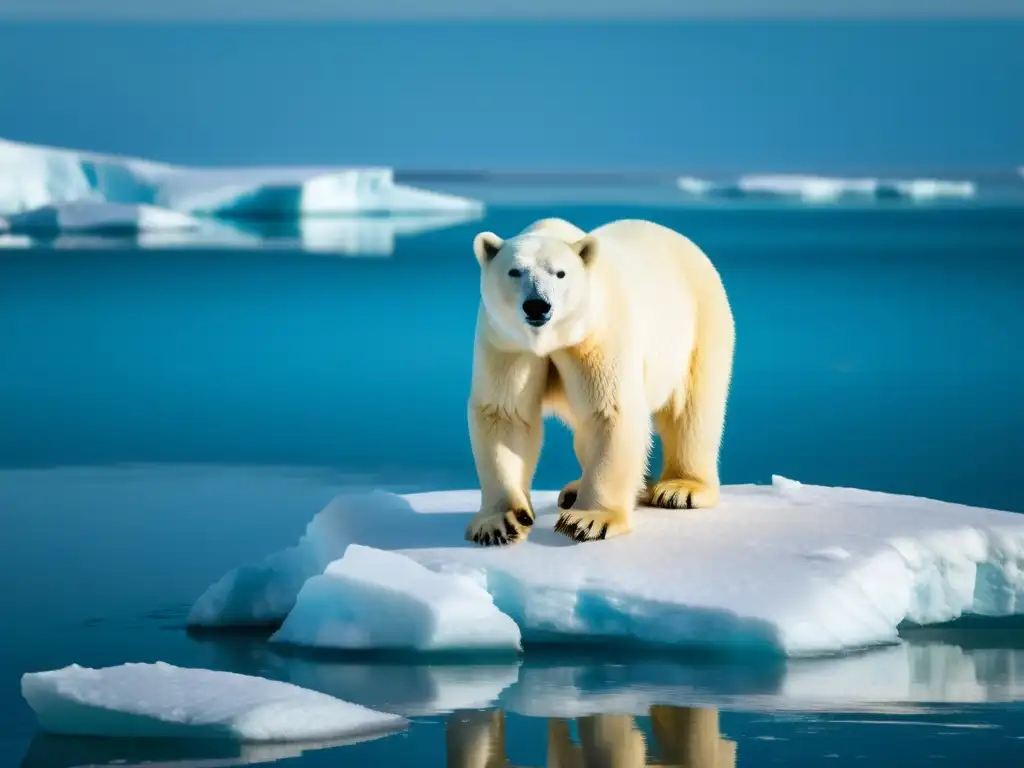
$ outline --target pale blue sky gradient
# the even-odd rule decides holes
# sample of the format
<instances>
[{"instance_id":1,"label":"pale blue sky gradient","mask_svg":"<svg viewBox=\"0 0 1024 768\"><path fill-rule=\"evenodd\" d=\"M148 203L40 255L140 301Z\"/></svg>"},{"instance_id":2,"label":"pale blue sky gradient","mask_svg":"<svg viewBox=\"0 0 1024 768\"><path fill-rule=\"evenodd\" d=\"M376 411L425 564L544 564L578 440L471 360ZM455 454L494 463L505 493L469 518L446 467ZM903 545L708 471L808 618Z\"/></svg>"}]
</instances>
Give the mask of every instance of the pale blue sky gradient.
<instances>
[{"instance_id":1,"label":"pale blue sky gradient","mask_svg":"<svg viewBox=\"0 0 1024 768\"><path fill-rule=\"evenodd\" d=\"M405 169L625 169L694 172L950 173L978 169L1009 171L1024 162L1024 105L1020 86L1024 65L1024 20L748 21L664 20L653 22L564 22L354 23L335 21L280 23L0 23L0 137L185 163L216 164L383 164Z\"/></svg>"}]
</instances>

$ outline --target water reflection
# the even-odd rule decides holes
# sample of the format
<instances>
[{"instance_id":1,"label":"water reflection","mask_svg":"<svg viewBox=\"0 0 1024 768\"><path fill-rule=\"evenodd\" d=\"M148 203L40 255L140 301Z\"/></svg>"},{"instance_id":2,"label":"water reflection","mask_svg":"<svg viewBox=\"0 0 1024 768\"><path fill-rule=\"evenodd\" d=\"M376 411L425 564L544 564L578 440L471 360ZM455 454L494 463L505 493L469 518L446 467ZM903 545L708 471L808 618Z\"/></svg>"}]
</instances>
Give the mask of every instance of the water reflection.
<instances>
[{"instance_id":1,"label":"water reflection","mask_svg":"<svg viewBox=\"0 0 1024 768\"><path fill-rule=\"evenodd\" d=\"M115 765L130 768L134 766L163 766L179 768L217 768L266 763L299 757L309 752L347 746L379 739L392 734L384 732L346 739L320 742L280 743L240 743L235 741L218 739L136 739L63 736L39 733L33 738L19 768L87 768L92 766Z\"/></svg>"},{"instance_id":2,"label":"water reflection","mask_svg":"<svg viewBox=\"0 0 1024 768\"><path fill-rule=\"evenodd\" d=\"M38 247L87 250L108 248L149 249L167 248L298 249L309 252L364 257L387 257L393 254L400 240L472 222L483 217L477 210L386 216L349 217L304 217L293 220L231 219L200 219L197 227L185 229L151 230L132 233L122 230L67 232L54 235L34 233L0 233L0 248L20 249Z\"/></svg>"},{"instance_id":3,"label":"water reflection","mask_svg":"<svg viewBox=\"0 0 1024 768\"><path fill-rule=\"evenodd\" d=\"M640 768L644 765L685 768L735 768L738 745L721 734L718 709L706 707L652 706L648 711L652 737L647 737L632 715L610 714L589 715L572 719L548 718L546 768ZM510 765L506 746L505 713L499 710L454 713L446 721L446 763L449 768L503 768ZM571 735L575 725L576 739Z\"/></svg>"},{"instance_id":4,"label":"water reflection","mask_svg":"<svg viewBox=\"0 0 1024 768\"><path fill-rule=\"evenodd\" d=\"M664 654L597 651L591 654L532 648L524 659L501 663L419 663L285 652L254 636L197 636L205 652L205 665L250 674L266 674L366 706L412 716L494 707L522 716L571 718L597 714L643 715L656 705L721 707L749 711L847 711L898 712L919 710L936 703L969 704L1024 701L1024 638L1020 630L958 634L947 630L940 640L933 634L896 645L833 658L747 662L724 662Z\"/></svg>"}]
</instances>

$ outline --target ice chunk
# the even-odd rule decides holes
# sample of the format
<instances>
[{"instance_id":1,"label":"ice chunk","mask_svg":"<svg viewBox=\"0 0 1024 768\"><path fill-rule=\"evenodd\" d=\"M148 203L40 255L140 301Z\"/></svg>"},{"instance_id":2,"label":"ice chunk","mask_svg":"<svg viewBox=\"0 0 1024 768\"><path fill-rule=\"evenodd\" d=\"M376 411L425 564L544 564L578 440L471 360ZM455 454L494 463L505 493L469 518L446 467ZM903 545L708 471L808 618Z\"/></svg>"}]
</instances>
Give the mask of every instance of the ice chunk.
<instances>
[{"instance_id":1,"label":"ice chunk","mask_svg":"<svg viewBox=\"0 0 1024 768\"><path fill-rule=\"evenodd\" d=\"M298 595L295 606L271 641L312 647L344 649L397 649L423 651L456 650L520 650L520 631L515 622L496 608L490 594L472 579L456 574L434 573L404 555L351 544L342 558L331 563L323 573L306 581Z\"/></svg>"},{"instance_id":2,"label":"ice chunk","mask_svg":"<svg viewBox=\"0 0 1024 768\"><path fill-rule=\"evenodd\" d=\"M360 543L382 549L421 544L440 546L452 540L461 540L461 532L437 530L436 518L414 515L408 502L401 496L378 491L370 494L351 494L338 496L308 524L304 534L296 545L271 555L261 563L244 566L229 572L205 591L191 608L187 620L189 627L245 626L278 624L283 621L294 605L299 591L307 579L322 573L329 564L342 556L350 543ZM396 521L401 521L403 527L395 528Z\"/></svg>"},{"instance_id":3,"label":"ice chunk","mask_svg":"<svg viewBox=\"0 0 1024 768\"><path fill-rule=\"evenodd\" d=\"M158 206L183 213L229 216L295 218L303 215L481 211L483 206L477 201L394 183L393 169L382 167L317 167L187 168L128 157L106 155L0 140L0 214L8 215L45 206L84 201Z\"/></svg>"},{"instance_id":4,"label":"ice chunk","mask_svg":"<svg viewBox=\"0 0 1024 768\"><path fill-rule=\"evenodd\" d=\"M10 228L12 232L37 235L61 232L90 232L99 233L197 230L201 223L191 216L156 206L86 201L69 203L47 205L10 216Z\"/></svg>"},{"instance_id":5,"label":"ice chunk","mask_svg":"<svg viewBox=\"0 0 1024 768\"><path fill-rule=\"evenodd\" d=\"M462 541L464 525L480 504L477 490L395 496L388 494L338 500L313 519L301 544L255 567L231 573L206 593L192 611L205 624L231 624L287 614L301 583L341 555L351 542L401 552L436 571L469 575L489 590L497 607L517 621L525 642L542 639L575 642L596 639L797 655L823 654L894 641L901 623L937 623L965 614L1024 615L1024 516L920 498L850 489L797 485L778 477L772 487L745 485L724 487L719 508L698 511L638 510L630 536L577 545L551 531L557 515L554 492L533 493L539 519L528 540L511 548L477 548Z\"/></svg>"},{"instance_id":6,"label":"ice chunk","mask_svg":"<svg viewBox=\"0 0 1024 768\"><path fill-rule=\"evenodd\" d=\"M159 662L154 664L132 663L101 669L84 668L74 664L62 669L22 675L21 691L45 731L70 735L137 738L150 737L227 738L245 742L319 741L396 730L405 726L405 720L397 715L386 714L287 683L227 672L182 668Z\"/></svg>"},{"instance_id":7,"label":"ice chunk","mask_svg":"<svg viewBox=\"0 0 1024 768\"><path fill-rule=\"evenodd\" d=\"M82 162L71 153L7 141L0 139L0 214L14 213L47 205L98 198L85 172Z\"/></svg>"}]
</instances>

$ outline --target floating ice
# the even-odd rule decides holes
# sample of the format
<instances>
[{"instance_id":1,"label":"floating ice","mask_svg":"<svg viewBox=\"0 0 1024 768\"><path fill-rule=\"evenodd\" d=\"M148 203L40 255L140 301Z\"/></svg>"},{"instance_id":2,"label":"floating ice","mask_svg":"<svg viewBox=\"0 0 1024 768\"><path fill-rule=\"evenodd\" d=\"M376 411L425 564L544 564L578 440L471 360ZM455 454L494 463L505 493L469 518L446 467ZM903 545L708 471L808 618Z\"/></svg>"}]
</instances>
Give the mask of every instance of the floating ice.
<instances>
[{"instance_id":1,"label":"floating ice","mask_svg":"<svg viewBox=\"0 0 1024 768\"><path fill-rule=\"evenodd\" d=\"M395 649L425 651L452 650L520 650L520 631L515 622L496 608L490 594L476 582L465 576L432 572L407 556L351 544L342 558L329 564L324 573L306 581L283 625L270 641L322 648L349 649Z\"/></svg>"},{"instance_id":2,"label":"floating ice","mask_svg":"<svg viewBox=\"0 0 1024 768\"><path fill-rule=\"evenodd\" d=\"M551 531L557 515L554 491L533 494L539 520L527 541L509 548L479 548L462 541L464 525L480 504L478 491L439 492L401 496L382 493L338 498L314 518L299 544L258 564L230 572L199 598L188 623L212 626L284 620L302 584L355 543L401 552L436 571L469 575L490 592L497 607L517 622L525 642L542 639L572 642L599 640L801 655L823 654L894 641L901 623L939 623L965 614L1000 615L1024 614L1024 516L925 499L859 490L801 485L776 477L772 487L745 485L724 487L719 508L687 512L640 509L630 536L577 545Z\"/></svg>"},{"instance_id":3,"label":"floating ice","mask_svg":"<svg viewBox=\"0 0 1024 768\"><path fill-rule=\"evenodd\" d=\"M199 229L202 224L190 215L149 205L81 201L47 205L10 216L9 227L12 232L37 235L61 232L80 232L103 233L154 231L189 231Z\"/></svg>"},{"instance_id":4,"label":"floating ice","mask_svg":"<svg viewBox=\"0 0 1024 768\"><path fill-rule=\"evenodd\" d=\"M390 168L285 167L255 168L187 168L132 158L76 151L0 140L0 214L7 215L65 203L100 202L155 206L187 214L206 214L226 216L295 218L306 215L478 211L483 207L477 201L397 184Z\"/></svg>"},{"instance_id":5,"label":"floating ice","mask_svg":"<svg viewBox=\"0 0 1024 768\"><path fill-rule=\"evenodd\" d=\"M405 720L397 715L386 714L287 683L233 673L176 667L159 661L154 664L130 663L98 670L74 665L62 669L22 675L21 691L45 731L69 735L138 738L144 737L227 738L245 742L321 741L396 730L405 726Z\"/></svg>"},{"instance_id":6,"label":"floating ice","mask_svg":"<svg viewBox=\"0 0 1024 768\"><path fill-rule=\"evenodd\" d=\"M710 195L747 198L795 199L810 203L829 203L852 199L873 200L896 199L922 202L943 199L969 199L977 196L977 184L968 180L949 180L925 178L910 179L850 178L793 174L743 175L731 182L714 182L687 176L678 178L676 184L679 189L693 196Z\"/></svg>"}]
</instances>

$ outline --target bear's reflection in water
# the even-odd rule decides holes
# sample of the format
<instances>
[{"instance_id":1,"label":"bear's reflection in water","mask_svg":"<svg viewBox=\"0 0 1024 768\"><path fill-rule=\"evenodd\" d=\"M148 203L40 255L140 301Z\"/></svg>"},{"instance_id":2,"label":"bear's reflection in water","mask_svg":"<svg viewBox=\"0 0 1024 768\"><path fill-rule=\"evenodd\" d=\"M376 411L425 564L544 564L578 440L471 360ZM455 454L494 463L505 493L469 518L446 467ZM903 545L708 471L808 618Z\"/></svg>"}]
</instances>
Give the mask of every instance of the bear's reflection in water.
<instances>
[{"instance_id":1,"label":"bear's reflection in water","mask_svg":"<svg viewBox=\"0 0 1024 768\"><path fill-rule=\"evenodd\" d=\"M719 728L719 711L713 708L652 706L650 713L654 744L649 744L632 715L594 715L577 718L578 744L571 739L569 720L548 718L546 768L639 768L661 766L668 768L736 768L736 743L722 737ZM454 712L446 723L447 768L512 768L506 753L504 712L499 711Z\"/></svg>"}]
</instances>

